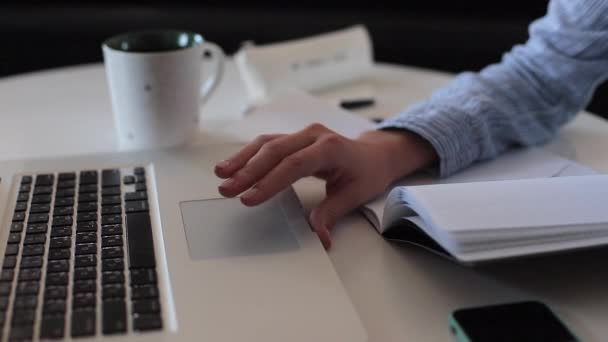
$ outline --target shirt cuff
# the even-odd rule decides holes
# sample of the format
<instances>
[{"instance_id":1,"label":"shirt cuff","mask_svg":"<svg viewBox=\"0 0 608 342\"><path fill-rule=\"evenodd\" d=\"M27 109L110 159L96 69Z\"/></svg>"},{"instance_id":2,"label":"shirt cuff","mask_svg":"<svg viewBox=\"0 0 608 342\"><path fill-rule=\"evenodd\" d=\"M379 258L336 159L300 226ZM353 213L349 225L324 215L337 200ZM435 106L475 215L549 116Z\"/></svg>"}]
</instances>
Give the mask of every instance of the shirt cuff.
<instances>
[{"instance_id":1,"label":"shirt cuff","mask_svg":"<svg viewBox=\"0 0 608 342\"><path fill-rule=\"evenodd\" d=\"M384 121L376 127L381 130L408 130L420 136L429 142L435 150L439 158L439 177L446 177L468 166L478 159L480 154L479 144L471 133L476 123L471 122L471 116L459 112L454 108L435 105L431 100L412 106L406 111Z\"/></svg>"}]
</instances>

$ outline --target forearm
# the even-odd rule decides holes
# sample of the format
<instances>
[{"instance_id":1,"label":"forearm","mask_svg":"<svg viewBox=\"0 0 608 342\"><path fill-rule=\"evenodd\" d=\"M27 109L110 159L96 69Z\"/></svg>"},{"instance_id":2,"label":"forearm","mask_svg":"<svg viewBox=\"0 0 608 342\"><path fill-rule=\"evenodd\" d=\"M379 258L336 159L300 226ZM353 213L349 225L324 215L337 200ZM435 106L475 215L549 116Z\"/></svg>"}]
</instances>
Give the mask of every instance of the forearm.
<instances>
[{"instance_id":1,"label":"forearm","mask_svg":"<svg viewBox=\"0 0 608 342\"><path fill-rule=\"evenodd\" d=\"M531 26L531 38L526 44L515 48L503 58L501 63L486 68L479 73L462 73L446 87L435 92L431 98L384 122L379 128L402 129L414 132L430 142L438 155L441 176L446 176L478 160L492 158L513 145L529 146L542 143L550 139L561 125L565 123L587 103L595 87L608 76L608 5L599 1L559 0L551 3L548 15Z\"/></svg>"}]
</instances>

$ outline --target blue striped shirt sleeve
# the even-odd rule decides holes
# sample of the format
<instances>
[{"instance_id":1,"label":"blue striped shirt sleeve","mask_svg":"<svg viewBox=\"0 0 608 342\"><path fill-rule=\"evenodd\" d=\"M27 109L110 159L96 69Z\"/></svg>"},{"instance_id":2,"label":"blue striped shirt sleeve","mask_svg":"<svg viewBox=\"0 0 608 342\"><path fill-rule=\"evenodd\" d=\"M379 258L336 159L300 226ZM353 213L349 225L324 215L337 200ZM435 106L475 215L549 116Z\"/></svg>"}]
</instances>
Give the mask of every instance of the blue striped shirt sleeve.
<instances>
[{"instance_id":1,"label":"blue striped shirt sleeve","mask_svg":"<svg viewBox=\"0 0 608 342\"><path fill-rule=\"evenodd\" d=\"M528 41L523 45L516 46L504 55L500 63L489 66L477 73L467 72L458 75L446 86L434 92L429 99L416 104L379 125L379 129L409 130L419 135L431 143L439 156L439 173L443 178L477 161L495 157L511 147L539 145L551 139L560 127L567 122L589 102L595 88L608 78L608 0L552 0L549 4L547 14L530 25Z\"/></svg>"}]
</instances>

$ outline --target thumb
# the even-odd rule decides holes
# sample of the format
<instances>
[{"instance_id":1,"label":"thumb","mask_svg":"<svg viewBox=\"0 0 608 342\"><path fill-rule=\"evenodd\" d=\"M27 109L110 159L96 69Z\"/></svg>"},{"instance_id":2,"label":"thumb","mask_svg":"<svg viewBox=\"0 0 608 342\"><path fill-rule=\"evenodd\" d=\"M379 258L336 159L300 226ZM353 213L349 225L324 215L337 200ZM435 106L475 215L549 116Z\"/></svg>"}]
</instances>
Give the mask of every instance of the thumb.
<instances>
[{"instance_id":1,"label":"thumb","mask_svg":"<svg viewBox=\"0 0 608 342\"><path fill-rule=\"evenodd\" d=\"M317 207L313 209L310 215L310 222L322 243L325 249L329 249L331 245L330 233L329 232L334 226L338 219L342 217L358 207L364 200L359 193L359 188L350 184L328 195Z\"/></svg>"}]
</instances>

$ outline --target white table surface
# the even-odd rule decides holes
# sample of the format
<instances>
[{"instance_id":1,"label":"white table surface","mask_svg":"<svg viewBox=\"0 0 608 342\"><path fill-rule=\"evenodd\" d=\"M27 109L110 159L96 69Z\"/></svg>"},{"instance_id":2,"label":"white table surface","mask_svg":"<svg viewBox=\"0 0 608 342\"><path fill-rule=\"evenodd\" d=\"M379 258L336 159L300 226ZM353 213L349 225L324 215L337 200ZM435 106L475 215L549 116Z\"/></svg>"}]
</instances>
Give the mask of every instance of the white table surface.
<instances>
[{"instance_id":1,"label":"white table surface","mask_svg":"<svg viewBox=\"0 0 608 342\"><path fill-rule=\"evenodd\" d=\"M334 243L329 255L368 332L371 341L451 341L446 318L451 311L460 307L523 299L540 299L549 304L583 341L604 341L608 335L608 275L606 266L608 251L596 250L569 255L522 260L476 268L460 266L413 247L391 244L382 239L362 217L355 213L342 220L333 231ZM116 150L112 117L105 75L101 64L92 64L0 78L0 160L57 156L112 151ZM318 92L319 96L332 100L339 96L369 94L376 98L377 105L358 113L370 117L385 117L429 95L432 90L448 81L452 75L421 69L384 64L377 67L369 77L352 86ZM584 112L562 129L558 137L545 148L586 164L603 173L608 173L608 155L604 152L608 142L608 122ZM229 62L226 75L216 94L202 111L201 128L205 129L208 122L238 118L246 102L246 93L234 66ZM320 201L323 195L322 183L307 178L296 184L296 189L305 206L309 208Z\"/></svg>"}]
</instances>

